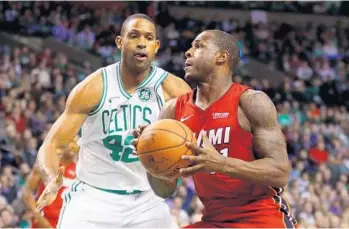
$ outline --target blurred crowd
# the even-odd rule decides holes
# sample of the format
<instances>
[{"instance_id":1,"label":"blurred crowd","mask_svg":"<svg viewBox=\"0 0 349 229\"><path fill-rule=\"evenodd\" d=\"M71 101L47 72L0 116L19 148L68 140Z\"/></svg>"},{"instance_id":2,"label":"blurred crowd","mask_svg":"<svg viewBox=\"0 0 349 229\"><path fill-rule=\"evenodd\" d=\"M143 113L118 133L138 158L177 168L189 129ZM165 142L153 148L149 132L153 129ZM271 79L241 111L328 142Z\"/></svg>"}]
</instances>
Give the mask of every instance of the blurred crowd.
<instances>
[{"instance_id":1,"label":"blurred crowd","mask_svg":"<svg viewBox=\"0 0 349 229\"><path fill-rule=\"evenodd\" d=\"M157 18L159 38L163 44L156 61L158 65L175 74L183 77L184 52L190 45L192 39L202 30L218 28L238 36L244 43L244 53L268 64L270 68L284 72L287 76L278 82L271 82L261 76L258 80L244 74L242 62L234 77L234 81L246 84L256 89L265 91L276 105L279 113L278 119L286 137L289 156L293 167L289 183L283 195L287 199L300 227L349 227L349 116L348 112L349 104L348 82L349 76L348 53L349 55L348 28L343 28L339 25L329 28L322 25L315 27L311 24L300 25L296 28L275 22L264 24L243 23L237 19L206 23L188 18L175 21L168 12L166 4L159 2ZM69 62L69 58L61 53L54 53L48 48L38 53L26 47L11 48L0 43L0 109L5 115L4 122L5 136L0 136L0 158L1 162L0 187L0 227L28 227L32 213L26 210L21 200L21 188L35 161L37 152L52 124L63 111L66 98L72 87L82 80L93 70L88 62L84 62L81 70ZM123 21L129 14L139 12L135 3L122 10L117 8L92 10L66 2L5 2L0 4L0 28L17 33L38 36L53 36L62 42L88 50L103 57L106 64L119 60L121 54L116 51L113 43ZM196 195L192 179L181 179L181 185L173 197L167 200L172 214L181 226L200 220L203 205Z\"/></svg>"},{"instance_id":2,"label":"blurred crowd","mask_svg":"<svg viewBox=\"0 0 349 229\"><path fill-rule=\"evenodd\" d=\"M314 2L306 1L223 1L219 2L207 1L176 1L169 3L178 6L199 7L204 7L232 9L253 10L262 10L274 12L291 12L313 14L340 15L347 15L348 11L346 3L343 1L318 1Z\"/></svg>"}]
</instances>

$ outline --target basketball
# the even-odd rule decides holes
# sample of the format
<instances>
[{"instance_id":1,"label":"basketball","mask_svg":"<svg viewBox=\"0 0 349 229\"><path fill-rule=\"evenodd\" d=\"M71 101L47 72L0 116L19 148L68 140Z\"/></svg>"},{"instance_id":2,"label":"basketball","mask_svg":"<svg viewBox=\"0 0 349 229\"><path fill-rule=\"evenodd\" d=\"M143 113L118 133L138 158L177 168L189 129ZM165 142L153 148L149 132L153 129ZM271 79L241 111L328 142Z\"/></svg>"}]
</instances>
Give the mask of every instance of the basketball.
<instances>
[{"instance_id":1,"label":"basketball","mask_svg":"<svg viewBox=\"0 0 349 229\"><path fill-rule=\"evenodd\" d=\"M174 178L181 168L184 168L190 165L190 161L182 160L181 155L193 155L193 153L185 144L187 141L192 142L197 142L193 133L185 124L178 121L170 119L164 119L155 122L145 128L140 137L137 146L137 151L139 159L148 172L153 175L159 177Z\"/></svg>"}]
</instances>

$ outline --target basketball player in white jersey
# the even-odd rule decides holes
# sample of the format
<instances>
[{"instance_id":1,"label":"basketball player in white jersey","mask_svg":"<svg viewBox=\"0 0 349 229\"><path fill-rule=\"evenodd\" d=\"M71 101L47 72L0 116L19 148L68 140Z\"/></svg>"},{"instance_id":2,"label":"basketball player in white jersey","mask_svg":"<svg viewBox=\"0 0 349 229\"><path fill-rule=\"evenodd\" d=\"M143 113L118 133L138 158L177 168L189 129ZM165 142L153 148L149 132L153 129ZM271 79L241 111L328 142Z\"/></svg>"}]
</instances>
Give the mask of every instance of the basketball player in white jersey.
<instances>
[{"instance_id":1,"label":"basketball player in white jersey","mask_svg":"<svg viewBox=\"0 0 349 229\"><path fill-rule=\"evenodd\" d=\"M131 131L141 125L149 124L157 119L159 113L165 102L191 90L189 86L181 79L151 64L159 48L160 44L156 37L156 31L154 23L148 16L141 14L135 14L126 19L122 27L121 36L116 37L116 45L122 52L121 62L116 63L100 69L90 75L73 89L68 97L65 110L53 126L38 153L38 158L46 188L37 203L37 212L54 200L61 183L61 178L64 168L59 167L58 149L65 147L81 128L81 137L79 141L80 151L76 171L78 181L70 186L70 191L65 194L65 201L60 216L58 228L71 227L87 228L156 227L164 228L177 227L170 214L168 207L165 202L154 194L150 185L165 189L174 185L171 181L164 181L147 174L139 160L133 153L133 147L130 143L133 138Z\"/></svg>"}]
</instances>

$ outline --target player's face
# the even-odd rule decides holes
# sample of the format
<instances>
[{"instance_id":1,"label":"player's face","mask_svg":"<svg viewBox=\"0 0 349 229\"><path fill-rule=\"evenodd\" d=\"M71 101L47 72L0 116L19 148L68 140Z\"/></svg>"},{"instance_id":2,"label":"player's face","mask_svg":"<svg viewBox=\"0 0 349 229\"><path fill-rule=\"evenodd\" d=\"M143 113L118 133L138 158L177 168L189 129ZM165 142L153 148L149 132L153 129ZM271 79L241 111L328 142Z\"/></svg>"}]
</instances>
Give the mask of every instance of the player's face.
<instances>
[{"instance_id":1,"label":"player's face","mask_svg":"<svg viewBox=\"0 0 349 229\"><path fill-rule=\"evenodd\" d=\"M204 32L199 34L192 43L192 47L185 53L186 60L185 65L185 79L200 82L205 81L206 77L211 73L216 61L215 62L217 52L218 50L216 46L212 41L214 35L208 32Z\"/></svg>"},{"instance_id":2,"label":"player's face","mask_svg":"<svg viewBox=\"0 0 349 229\"><path fill-rule=\"evenodd\" d=\"M138 18L132 20L125 25L123 37L119 36L116 39L116 43L118 47L122 52L122 61L124 61L127 67L135 71L140 72L146 71L150 66L160 46L160 42L156 38L156 32L155 27L152 23L147 20Z\"/></svg>"}]
</instances>

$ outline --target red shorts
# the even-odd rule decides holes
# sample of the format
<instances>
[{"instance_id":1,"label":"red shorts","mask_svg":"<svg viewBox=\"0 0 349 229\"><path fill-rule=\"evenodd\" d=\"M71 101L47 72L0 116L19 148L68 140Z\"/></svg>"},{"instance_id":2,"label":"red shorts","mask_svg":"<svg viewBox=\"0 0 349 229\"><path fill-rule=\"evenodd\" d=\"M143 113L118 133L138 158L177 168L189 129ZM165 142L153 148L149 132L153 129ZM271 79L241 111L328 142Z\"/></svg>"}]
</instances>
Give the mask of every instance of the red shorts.
<instances>
[{"instance_id":1,"label":"red shorts","mask_svg":"<svg viewBox=\"0 0 349 229\"><path fill-rule=\"evenodd\" d=\"M287 203L281 197L274 200L272 198L260 200L238 208L225 208L223 207L210 212L206 212L206 217L204 212L203 220L185 227L186 228L295 228L296 223L295 219L291 216L289 207Z\"/></svg>"},{"instance_id":2,"label":"red shorts","mask_svg":"<svg viewBox=\"0 0 349 229\"><path fill-rule=\"evenodd\" d=\"M215 222L210 222L200 221L190 225L185 226L184 228L295 228L295 225L286 217L285 216L284 220L280 220L271 215L271 216L266 217L256 218L246 220L242 220L238 222L223 222L219 223Z\"/></svg>"}]
</instances>

